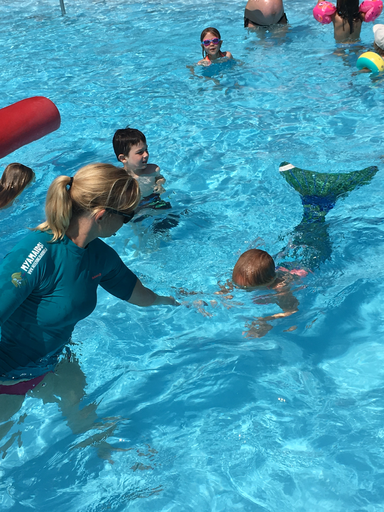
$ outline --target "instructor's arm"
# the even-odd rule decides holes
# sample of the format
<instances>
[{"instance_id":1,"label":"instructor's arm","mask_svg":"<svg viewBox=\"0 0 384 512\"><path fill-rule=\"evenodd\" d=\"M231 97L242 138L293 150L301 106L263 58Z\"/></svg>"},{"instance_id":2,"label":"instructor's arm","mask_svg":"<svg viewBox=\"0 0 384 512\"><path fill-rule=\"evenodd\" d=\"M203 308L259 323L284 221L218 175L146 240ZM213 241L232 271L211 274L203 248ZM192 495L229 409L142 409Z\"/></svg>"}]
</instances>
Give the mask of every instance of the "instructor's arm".
<instances>
[{"instance_id":1,"label":"instructor's arm","mask_svg":"<svg viewBox=\"0 0 384 512\"><path fill-rule=\"evenodd\" d=\"M151 290L143 286L143 285L138 278L130 299L127 301L130 303L142 307L146 307L156 305L172 305L174 306L179 305L173 297L161 296L158 295Z\"/></svg>"}]
</instances>

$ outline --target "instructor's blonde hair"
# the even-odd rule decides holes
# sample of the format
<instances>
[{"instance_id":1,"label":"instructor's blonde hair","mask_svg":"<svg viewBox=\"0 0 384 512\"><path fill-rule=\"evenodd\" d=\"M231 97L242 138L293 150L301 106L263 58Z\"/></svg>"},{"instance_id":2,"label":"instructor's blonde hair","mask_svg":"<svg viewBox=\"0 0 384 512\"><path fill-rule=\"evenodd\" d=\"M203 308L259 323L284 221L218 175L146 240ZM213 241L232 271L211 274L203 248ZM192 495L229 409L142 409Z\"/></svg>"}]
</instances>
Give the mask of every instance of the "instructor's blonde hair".
<instances>
[{"instance_id":1,"label":"instructor's blonde hair","mask_svg":"<svg viewBox=\"0 0 384 512\"><path fill-rule=\"evenodd\" d=\"M90 213L95 216L100 210L109 208L127 213L135 209L140 199L140 190L137 181L133 178L123 169L110 164L100 163L94 163L81 168L72 178L67 176L60 176L55 179L50 186L47 193L45 212L47 220L35 228L35 230L50 231L53 235L52 242L63 238L68 228L73 214L83 214Z\"/></svg>"}]
</instances>

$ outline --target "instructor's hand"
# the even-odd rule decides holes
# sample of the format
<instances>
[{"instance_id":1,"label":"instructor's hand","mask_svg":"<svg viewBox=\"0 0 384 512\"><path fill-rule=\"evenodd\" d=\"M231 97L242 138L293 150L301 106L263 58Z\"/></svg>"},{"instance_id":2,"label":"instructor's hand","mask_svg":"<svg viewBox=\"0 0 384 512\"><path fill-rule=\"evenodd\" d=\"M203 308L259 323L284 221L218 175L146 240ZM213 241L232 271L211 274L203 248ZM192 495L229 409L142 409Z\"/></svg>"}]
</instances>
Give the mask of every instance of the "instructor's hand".
<instances>
[{"instance_id":1,"label":"instructor's hand","mask_svg":"<svg viewBox=\"0 0 384 512\"><path fill-rule=\"evenodd\" d=\"M142 285L141 281L138 278L130 298L128 301L129 303L134 304L140 307L149 307L155 305L168 305L177 306L181 305L172 297L168 296L161 296L156 294L156 293Z\"/></svg>"},{"instance_id":2,"label":"instructor's hand","mask_svg":"<svg viewBox=\"0 0 384 512\"><path fill-rule=\"evenodd\" d=\"M154 305L163 305L180 306L180 303L175 300L174 297L170 296L160 296L158 294L153 304Z\"/></svg>"}]
</instances>

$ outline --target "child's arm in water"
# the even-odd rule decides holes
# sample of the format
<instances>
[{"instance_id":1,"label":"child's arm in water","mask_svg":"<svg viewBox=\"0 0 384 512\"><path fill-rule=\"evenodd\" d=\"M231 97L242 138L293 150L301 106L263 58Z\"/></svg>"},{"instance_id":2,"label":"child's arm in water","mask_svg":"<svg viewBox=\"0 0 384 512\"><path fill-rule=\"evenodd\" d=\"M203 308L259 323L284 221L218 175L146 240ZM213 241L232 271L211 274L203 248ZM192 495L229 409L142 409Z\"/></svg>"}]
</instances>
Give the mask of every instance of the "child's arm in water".
<instances>
[{"instance_id":1,"label":"child's arm in water","mask_svg":"<svg viewBox=\"0 0 384 512\"><path fill-rule=\"evenodd\" d=\"M282 310L282 312L264 317L259 317L250 323L246 324L248 330L243 333L246 337L254 337L258 338L262 337L274 327L268 323L273 320L290 316L298 311L299 301L294 295L291 290L290 284L298 279L295 275L302 277L308 274L303 270L294 270L282 275L281 271L278 272L278 277L271 287L271 288L275 293L268 294L268 296L258 297L255 299L255 303L260 304L267 304L276 303Z\"/></svg>"},{"instance_id":2,"label":"child's arm in water","mask_svg":"<svg viewBox=\"0 0 384 512\"><path fill-rule=\"evenodd\" d=\"M277 279L270 285L266 287L272 291L267 295L255 297L254 302L260 305L273 304L277 304L283 312L258 318L245 326L249 329L242 333L247 337L255 337L260 338L274 327L267 322L280 318L288 317L298 311L299 302L292 292L290 285L293 281L298 281L300 277L304 277L309 273L302 269L294 269L290 271L280 266L277 270ZM224 306L229 309L235 306L242 306L241 302L233 302L234 283L229 279L224 283L218 282L220 290L213 293L222 297ZM195 300L191 303L185 302L182 303L188 307L194 306L204 316L210 317L213 315L203 308L210 305L205 301L200 299ZM203 292L190 291L183 289L179 289L178 293L185 296L203 294ZM211 307L216 307L218 303L214 300L209 301ZM258 286L248 291L256 290ZM288 330L295 330L295 326Z\"/></svg>"},{"instance_id":3,"label":"child's arm in water","mask_svg":"<svg viewBox=\"0 0 384 512\"><path fill-rule=\"evenodd\" d=\"M165 190L163 186L161 185L165 184L166 180L160 173L160 168L157 168L159 173L158 174L155 178L154 194L155 193L161 194L165 192Z\"/></svg>"},{"instance_id":4,"label":"child's arm in water","mask_svg":"<svg viewBox=\"0 0 384 512\"><path fill-rule=\"evenodd\" d=\"M136 175L137 180L138 180L142 197L144 198L154 193L163 194L165 190L162 185L167 181L161 173L160 175L160 167L155 164L148 164L145 170L141 171L139 175Z\"/></svg>"}]
</instances>

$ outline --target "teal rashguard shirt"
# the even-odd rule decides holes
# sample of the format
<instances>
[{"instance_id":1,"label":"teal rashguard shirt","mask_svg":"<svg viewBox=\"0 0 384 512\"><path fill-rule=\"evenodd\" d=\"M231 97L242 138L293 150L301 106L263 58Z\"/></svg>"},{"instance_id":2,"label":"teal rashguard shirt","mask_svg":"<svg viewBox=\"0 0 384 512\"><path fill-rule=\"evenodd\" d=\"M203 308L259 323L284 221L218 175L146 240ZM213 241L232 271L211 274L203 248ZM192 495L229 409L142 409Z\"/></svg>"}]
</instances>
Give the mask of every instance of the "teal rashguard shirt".
<instances>
[{"instance_id":1,"label":"teal rashguard shirt","mask_svg":"<svg viewBox=\"0 0 384 512\"><path fill-rule=\"evenodd\" d=\"M80 248L65 236L63 240L49 243L52 238L51 234L37 231L31 233L14 247L12 251L5 257L0 267L0 286L1 290L0 311L1 338L0 345L0 378L28 378L43 374L52 363L68 341L77 322L91 314L96 305L98 284L113 295L123 300L129 300L138 278L127 268L115 251L100 239L95 239L85 248Z\"/></svg>"}]
</instances>

